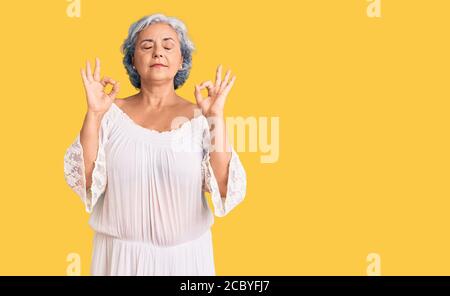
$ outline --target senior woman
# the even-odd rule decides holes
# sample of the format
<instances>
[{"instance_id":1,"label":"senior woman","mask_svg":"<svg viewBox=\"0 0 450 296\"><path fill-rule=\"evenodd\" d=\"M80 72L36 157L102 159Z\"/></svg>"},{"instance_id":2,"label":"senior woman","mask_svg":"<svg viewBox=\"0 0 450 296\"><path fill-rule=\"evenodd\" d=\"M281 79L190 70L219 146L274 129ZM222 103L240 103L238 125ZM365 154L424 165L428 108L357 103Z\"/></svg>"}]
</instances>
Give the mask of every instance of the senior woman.
<instances>
[{"instance_id":1,"label":"senior woman","mask_svg":"<svg viewBox=\"0 0 450 296\"><path fill-rule=\"evenodd\" d=\"M95 70L86 62L86 69L81 69L88 107L81 130L67 150L64 157L65 180L84 203L86 211L90 214L89 225L95 230L90 275L215 275L211 229L215 215L220 217L226 215L245 198L246 186L246 174L239 158L227 137L224 115L224 102L235 80L235 75L230 80L230 70L222 80L222 66L217 67L215 83L207 81L195 86L196 105L182 98L174 91L187 80L192 64L192 53L194 47L187 34L186 27L180 20L160 14L154 14L140 19L132 25L122 46L123 62L132 84L140 92L123 99L116 99L120 83L108 77L100 78L100 59L96 59ZM214 215L208 206L205 196L205 191L210 192L214 210ZM113 87L109 93L105 92L105 88L109 83ZM208 96L204 98L200 91L207 88Z\"/></svg>"}]
</instances>

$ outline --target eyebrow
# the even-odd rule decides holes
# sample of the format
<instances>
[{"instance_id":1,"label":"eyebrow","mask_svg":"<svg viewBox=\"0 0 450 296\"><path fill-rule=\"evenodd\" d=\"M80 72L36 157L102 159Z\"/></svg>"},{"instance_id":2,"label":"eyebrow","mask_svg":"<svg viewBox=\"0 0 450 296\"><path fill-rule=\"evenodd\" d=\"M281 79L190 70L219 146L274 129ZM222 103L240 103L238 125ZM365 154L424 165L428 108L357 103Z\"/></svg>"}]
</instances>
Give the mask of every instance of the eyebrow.
<instances>
[{"instance_id":1,"label":"eyebrow","mask_svg":"<svg viewBox=\"0 0 450 296\"><path fill-rule=\"evenodd\" d=\"M163 39L163 41L170 40L172 40L174 42L176 41L171 37L167 37ZM152 39L145 39L140 42L141 43L142 43L146 41L153 42L155 41Z\"/></svg>"}]
</instances>

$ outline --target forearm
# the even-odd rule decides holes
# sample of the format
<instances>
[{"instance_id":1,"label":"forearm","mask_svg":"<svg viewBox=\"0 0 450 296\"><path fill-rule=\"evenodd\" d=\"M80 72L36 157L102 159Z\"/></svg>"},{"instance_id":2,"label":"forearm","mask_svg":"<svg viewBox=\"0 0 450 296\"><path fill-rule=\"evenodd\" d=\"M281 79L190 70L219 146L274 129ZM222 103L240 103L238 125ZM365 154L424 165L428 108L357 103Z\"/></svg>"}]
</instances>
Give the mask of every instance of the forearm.
<instances>
[{"instance_id":1,"label":"forearm","mask_svg":"<svg viewBox=\"0 0 450 296\"><path fill-rule=\"evenodd\" d=\"M84 120L83 125L80 131L80 142L82 146L86 178L86 189L90 188L92 181L92 175L97 154L99 146L99 136L101 121L104 114L95 113L88 111L85 116Z\"/></svg>"},{"instance_id":2,"label":"forearm","mask_svg":"<svg viewBox=\"0 0 450 296\"><path fill-rule=\"evenodd\" d=\"M221 197L225 197L227 192L228 175L229 165L231 158L231 149L230 142L227 135L226 126L223 114L213 116L212 124L210 124L211 144L213 148L210 154L210 162L216 179L218 184Z\"/></svg>"}]
</instances>

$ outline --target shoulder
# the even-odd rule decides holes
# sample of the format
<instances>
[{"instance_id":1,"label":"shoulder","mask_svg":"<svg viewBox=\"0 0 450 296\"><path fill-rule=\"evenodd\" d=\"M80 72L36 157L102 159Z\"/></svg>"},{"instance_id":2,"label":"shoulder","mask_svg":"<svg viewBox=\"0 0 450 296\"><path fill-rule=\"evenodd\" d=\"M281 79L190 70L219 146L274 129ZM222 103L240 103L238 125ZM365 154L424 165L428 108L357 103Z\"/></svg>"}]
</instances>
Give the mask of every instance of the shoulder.
<instances>
[{"instance_id":1,"label":"shoulder","mask_svg":"<svg viewBox=\"0 0 450 296\"><path fill-rule=\"evenodd\" d=\"M193 103L186 99L180 97L180 101L176 109L178 109L175 113L184 115L181 115L189 120L194 130L200 131L203 136L209 131L209 126L207 118L203 115L201 110L197 104Z\"/></svg>"},{"instance_id":2,"label":"shoulder","mask_svg":"<svg viewBox=\"0 0 450 296\"><path fill-rule=\"evenodd\" d=\"M181 97L179 97L179 103L177 105L181 108L185 109L189 111L193 111L197 108L198 108L197 104L193 103L186 99Z\"/></svg>"},{"instance_id":3,"label":"shoulder","mask_svg":"<svg viewBox=\"0 0 450 296\"><path fill-rule=\"evenodd\" d=\"M202 116L202 114L201 110L196 103L193 103L188 100L181 97L179 97L179 102L175 105L173 109L175 114L181 115L192 120L198 118L196 117Z\"/></svg>"},{"instance_id":4,"label":"shoulder","mask_svg":"<svg viewBox=\"0 0 450 296\"><path fill-rule=\"evenodd\" d=\"M117 106L122 108L123 107L130 102L135 98L135 95L131 95L133 96L129 96L124 98L116 98L114 102Z\"/></svg>"},{"instance_id":5,"label":"shoulder","mask_svg":"<svg viewBox=\"0 0 450 296\"><path fill-rule=\"evenodd\" d=\"M110 125L113 122L115 122L117 117L123 112L122 109L123 106L126 100L127 99L115 99L111 105L108 110L105 114L102 120L103 121L104 121L106 125Z\"/></svg>"}]
</instances>

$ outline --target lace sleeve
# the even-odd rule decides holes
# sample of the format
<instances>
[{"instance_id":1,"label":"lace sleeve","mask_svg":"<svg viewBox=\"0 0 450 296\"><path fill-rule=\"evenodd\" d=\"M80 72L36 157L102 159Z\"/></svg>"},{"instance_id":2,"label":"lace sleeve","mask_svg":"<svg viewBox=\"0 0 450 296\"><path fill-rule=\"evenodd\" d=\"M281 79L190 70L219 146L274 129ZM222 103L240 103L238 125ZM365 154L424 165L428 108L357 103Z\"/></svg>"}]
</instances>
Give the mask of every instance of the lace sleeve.
<instances>
[{"instance_id":1,"label":"lace sleeve","mask_svg":"<svg viewBox=\"0 0 450 296\"><path fill-rule=\"evenodd\" d=\"M227 192L225 197L222 197L219 190L218 184L211 166L209 153L211 145L209 127L205 128L203 144L202 174L203 178L203 191L210 192L214 208L215 216L222 217L226 215L235 207L244 200L246 192L246 174L238 155L232 146L232 155L229 166L227 185Z\"/></svg>"},{"instance_id":2,"label":"lace sleeve","mask_svg":"<svg viewBox=\"0 0 450 296\"><path fill-rule=\"evenodd\" d=\"M80 134L79 132L72 144L67 148L64 158L64 171L65 179L70 188L80 197L85 206L86 212L91 213L99 199L104 196L107 182L105 148L105 146L108 136L109 117L108 112L102 117L101 126L99 132L99 145L92 175L92 182L90 188L86 188L86 178L83 152L83 148L80 142Z\"/></svg>"}]
</instances>

